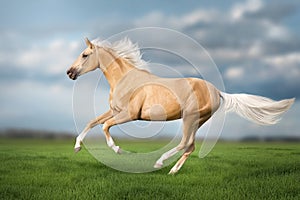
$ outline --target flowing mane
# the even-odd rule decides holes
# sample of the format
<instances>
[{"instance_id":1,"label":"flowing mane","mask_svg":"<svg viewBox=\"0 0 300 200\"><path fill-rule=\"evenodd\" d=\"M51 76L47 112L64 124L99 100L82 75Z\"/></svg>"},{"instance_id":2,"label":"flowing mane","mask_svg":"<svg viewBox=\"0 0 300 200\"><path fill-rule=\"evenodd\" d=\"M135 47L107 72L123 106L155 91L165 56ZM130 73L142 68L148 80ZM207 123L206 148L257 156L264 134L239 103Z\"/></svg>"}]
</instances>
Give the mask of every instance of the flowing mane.
<instances>
[{"instance_id":1,"label":"flowing mane","mask_svg":"<svg viewBox=\"0 0 300 200\"><path fill-rule=\"evenodd\" d=\"M92 43L97 46L109 49L114 53L116 57L120 57L127 60L128 62L136 67L143 67L148 64L142 59L142 55L140 51L139 47L137 43L133 43L128 37L126 37L121 40L111 43L109 41L97 39L93 40Z\"/></svg>"}]
</instances>

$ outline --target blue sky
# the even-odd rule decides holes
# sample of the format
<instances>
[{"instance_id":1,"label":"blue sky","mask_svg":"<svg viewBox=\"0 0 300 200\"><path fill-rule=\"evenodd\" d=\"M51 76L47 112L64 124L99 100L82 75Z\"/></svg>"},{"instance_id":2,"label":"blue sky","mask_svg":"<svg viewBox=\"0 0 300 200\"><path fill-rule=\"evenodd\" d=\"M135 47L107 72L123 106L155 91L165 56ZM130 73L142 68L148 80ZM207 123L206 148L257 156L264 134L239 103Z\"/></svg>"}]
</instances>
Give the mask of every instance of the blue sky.
<instances>
[{"instance_id":1,"label":"blue sky","mask_svg":"<svg viewBox=\"0 0 300 200\"><path fill-rule=\"evenodd\" d=\"M72 99L74 83L64 73L84 47L83 37L87 36L92 39L97 37L106 38L125 30L147 26L169 28L186 34L202 45L208 52L215 62L222 76L226 91L232 93L239 93L244 92L266 96L277 100L283 98L300 97L300 2L295 0L281 1L277 0L273 1L252 0L240 1L137 1L75 1L11 1L1 1L0 16L0 65L1 69L0 78L0 128L27 128L77 132L73 120ZM278 125L267 127L254 125L232 114L228 115L223 131L222 136L230 138L239 138L249 135L278 136L282 135L299 136L300 127L298 121L300 114L300 103L297 99L295 104ZM97 115L107 109L107 83L102 81L97 94ZM169 66L173 66L185 76L194 76L188 70L162 55L157 60ZM81 130L83 125L93 117L94 113L78 115L78 129ZM130 38L135 41L155 42L157 38ZM99 71L82 78L82 83L89 78L102 76ZM167 41L165 45L174 45L174 41ZM187 49L186 53L193 54L192 50ZM161 73L156 69L152 69L154 73ZM178 44L179 49L183 44Z\"/></svg>"}]
</instances>

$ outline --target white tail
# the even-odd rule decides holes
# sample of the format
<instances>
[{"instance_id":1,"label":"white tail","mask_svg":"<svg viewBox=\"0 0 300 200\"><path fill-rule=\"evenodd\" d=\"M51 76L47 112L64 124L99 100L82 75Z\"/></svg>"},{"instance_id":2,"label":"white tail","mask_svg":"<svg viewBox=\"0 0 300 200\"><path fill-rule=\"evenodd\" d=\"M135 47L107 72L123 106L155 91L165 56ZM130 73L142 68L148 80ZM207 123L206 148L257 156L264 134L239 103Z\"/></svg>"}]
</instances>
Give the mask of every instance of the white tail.
<instances>
[{"instance_id":1,"label":"white tail","mask_svg":"<svg viewBox=\"0 0 300 200\"><path fill-rule=\"evenodd\" d=\"M229 94L221 92L220 95L223 100L223 106L226 111L234 111L239 115L251 121L255 122L259 124L266 125L276 124L280 119L280 115L289 109L294 102L295 98L291 99L287 99L279 101L275 101L271 99L264 97L254 95L242 94Z\"/></svg>"}]
</instances>

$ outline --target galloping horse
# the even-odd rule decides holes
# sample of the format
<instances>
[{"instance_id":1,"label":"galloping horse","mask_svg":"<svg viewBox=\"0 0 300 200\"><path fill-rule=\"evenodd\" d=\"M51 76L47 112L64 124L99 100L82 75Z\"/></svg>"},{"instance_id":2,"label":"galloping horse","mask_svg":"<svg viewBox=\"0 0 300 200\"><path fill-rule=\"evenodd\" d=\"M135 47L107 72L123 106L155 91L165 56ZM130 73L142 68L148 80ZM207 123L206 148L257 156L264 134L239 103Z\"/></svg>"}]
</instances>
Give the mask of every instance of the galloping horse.
<instances>
[{"instance_id":1,"label":"galloping horse","mask_svg":"<svg viewBox=\"0 0 300 200\"><path fill-rule=\"evenodd\" d=\"M179 145L163 154L156 162L154 168L161 168L164 161L182 150L185 150L182 156L168 173L173 174L178 171L195 148L195 135L198 129L219 109L226 111L234 111L241 116L247 119L257 123L266 125L278 122L280 115L289 109L295 99L289 99L276 101L263 97L245 94L229 94L221 92L210 83L204 80L195 78L181 78L175 79L161 78L138 68L148 63L143 61L137 44L133 44L128 38L118 41L112 44L107 42L90 41L86 38L87 48L83 51L72 65L67 71L68 78L75 80L80 76L95 69L100 68L108 81L110 88L110 94L109 99L110 105L110 109L106 112L90 122L76 139L75 148L75 152L81 151L81 143L89 130L99 124L103 124L103 129L106 139L107 145L117 153L121 153L120 147L116 146L109 132L110 127L119 124L135 120L150 120L163 121L168 120L183 119L183 135Z\"/></svg>"}]
</instances>

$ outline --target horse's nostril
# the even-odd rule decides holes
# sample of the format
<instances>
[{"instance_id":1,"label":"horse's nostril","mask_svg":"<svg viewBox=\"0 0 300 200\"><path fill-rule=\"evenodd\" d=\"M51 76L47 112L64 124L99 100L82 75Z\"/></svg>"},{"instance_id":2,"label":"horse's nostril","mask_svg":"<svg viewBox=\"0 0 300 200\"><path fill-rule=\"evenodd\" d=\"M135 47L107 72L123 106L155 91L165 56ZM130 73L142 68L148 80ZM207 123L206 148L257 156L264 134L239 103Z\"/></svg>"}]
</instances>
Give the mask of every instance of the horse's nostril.
<instances>
[{"instance_id":1,"label":"horse's nostril","mask_svg":"<svg viewBox=\"0 0 300 200\"><path fill-rule=\"evenodd\" d=\"M68 76L71 72L72 74L72 70L70 69L68 70L67 71Z\"/></svg>"},{"instance_id":2,"label":"horse's nostril","mask_svg":"<svg viewBox=\"0 0 300 200\"><path fill-rule=\"evenodd\" d=\"M72 67L70 68L66 71L66 72L70 79L75 80L76 80L79 75L79 72L77 71L78 70Z\"/></svg>"}]
</instances>

